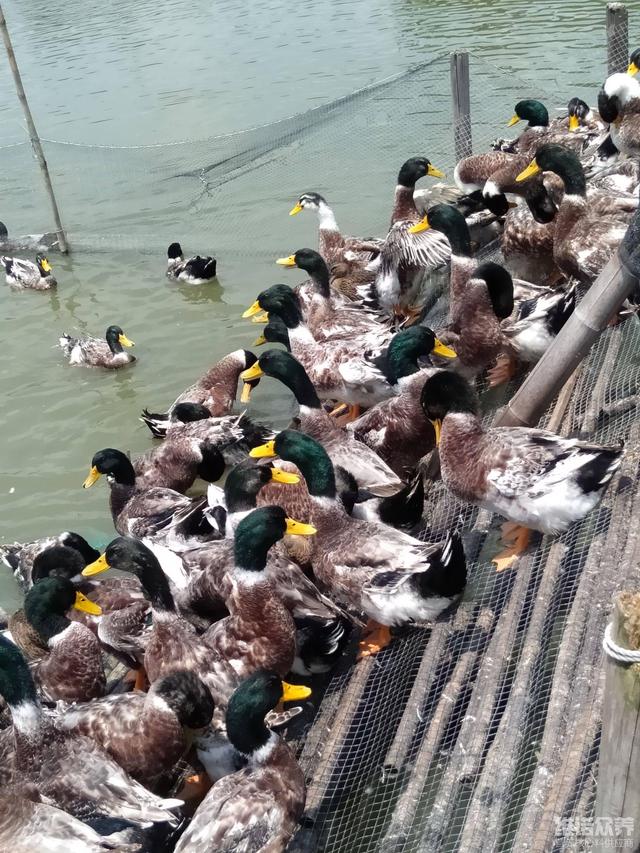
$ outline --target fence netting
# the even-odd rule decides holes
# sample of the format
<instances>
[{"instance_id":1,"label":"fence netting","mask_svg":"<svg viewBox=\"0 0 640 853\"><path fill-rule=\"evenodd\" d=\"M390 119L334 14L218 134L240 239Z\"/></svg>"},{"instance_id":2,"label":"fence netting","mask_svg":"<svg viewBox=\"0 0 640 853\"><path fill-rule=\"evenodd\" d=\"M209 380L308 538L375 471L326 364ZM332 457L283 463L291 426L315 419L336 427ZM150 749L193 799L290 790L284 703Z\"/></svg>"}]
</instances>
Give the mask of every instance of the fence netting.
<instances>
[{"instance_id":1,"label":"fence netting","mask_svg":"<svg viewBox=\"0 0 640 853\"><path fill-rule=\"evenodd\" d=\"M453 526L463 531L470 579L462 603L431 627L407 629L381 655L356 664L349 658L329 681L323 698L296 744L309 784L307 817L291 848L333 853L419 853L586 850L593 838L564 832L568 820L593 816L603 691L601 640L614 591L638 581L638 544L633 522L638 516L637 473L640 460L636 409L640 359L640 325L634 316L605 332L574 376L571 397L550 407L543 422L556 431L605 443L625 439L627 450L622 468L597 509L558 540L539 536L516 569L497 574L489 557L498 550L498 519L454 500L438 480L428 490L423 539L436 542ZM229 265L248 270L302 244L300 226L293 229L286 213L302 190L318 190L331 202L343 231L363 236L385 233L397 171L408 156L424 155L451 177L454 164L448 57L441 57L333 103L271 125L213 139L135 148L96 147L45 141L45 149L71 245L76 250L162 251L179 230L198 251L213 251ZM505 126L518 99L535 96L547 104L552 117L575 92L563 99L471 57L472 149L482 152L497 135L508 135ZM23 183L21 204L8 192L6 218L16 230L52 230L28 144L2 148L7 179ZM505 392L482 395L487 422L505 399ZM304 213L306 243L313 245L316 222Z\"/></svg>"}]
</instances>

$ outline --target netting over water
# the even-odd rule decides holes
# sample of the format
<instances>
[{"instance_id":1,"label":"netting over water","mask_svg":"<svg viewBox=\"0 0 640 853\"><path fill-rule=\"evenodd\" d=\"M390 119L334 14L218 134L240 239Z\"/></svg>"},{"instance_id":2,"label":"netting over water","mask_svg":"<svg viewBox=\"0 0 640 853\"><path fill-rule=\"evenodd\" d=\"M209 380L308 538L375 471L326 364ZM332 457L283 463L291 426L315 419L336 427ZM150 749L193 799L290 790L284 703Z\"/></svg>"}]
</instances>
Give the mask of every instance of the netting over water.
<instances>
[{"instance_id":1,"label":"netting over water","mask_svg":"<svg viewBox=\"0 0 640 853\"><path fill-rule=\"evenodd\" d=\"M399 166L411 155L425 155L451 176L454 161L448 57L443 56L327 105L264 127L198 141L132 148L86 146L44 140L44 146L62 216L72 247L82 248L163 250L175 237L177 223L193 245L224 256L271 257L281 238L292 239L286 212L300 192L311 189L324 193L337 212L340 224L349 233L381 233L388 223L391 196ZM471 80L473 141L476 150L484 150L497 133L504 132L516 101L525 96L541 98L553 110L564 105L555 96L473 57ZM16 185L7 187L5 220L33 231L37 222L43 230L51 230L49 210L41 189L41 179L27 143L2 149L6 173L15 176Z\"/></svg>"},{"instance_id":2,"label":"netting over water","mask_svg":"<svg viewBox=\"0 0 640 853\"><path fill-rule=\"evenodd\" d=\"M578 371L570 398L550 409L544 420L554 430L603 442L626 440L625 463L598 508L560 539L539 538L515 571L497 574L489 559L497 549L497 522L486 513L455 502L438 481L427 497L425 540L439 540L452 525L463 529L470 579L462 604L430 629L409 629L378 657L354 665L348 660L331 680L321 704L300 743L300 760L309 780L308 820L291 847L335 853L405 853L439 851L578 850L582 840L555 833L559 818L592 815L599 740L602 687L601 640L613 591L638 580L638 543L628 520L637 517L637 471L640 460L635 402L640 365L640 325L635 318L607 331ZM443 56L401 76L305 114L244 133L176 145L125 149L44 142L70 244L77 249L161 251L176 237L176 223L194 248L214 252L228 268L249 269L296 247L286 212L302 190L319 190L332 203L344 232L361 235L385 233L396 172L407 156L422 154L450 174L454 165L448 59ZM559 98L472 58L471 87L473 148L480 152L502 132L517 99L537 96L554 112ZM27 144L2 149L8 186L5 217L14 231L52 230L37 171ZM484 395L488 420L501 399ZM315 221L305 213L309 236L315 233Z\"/></svg>"}]
</instances>

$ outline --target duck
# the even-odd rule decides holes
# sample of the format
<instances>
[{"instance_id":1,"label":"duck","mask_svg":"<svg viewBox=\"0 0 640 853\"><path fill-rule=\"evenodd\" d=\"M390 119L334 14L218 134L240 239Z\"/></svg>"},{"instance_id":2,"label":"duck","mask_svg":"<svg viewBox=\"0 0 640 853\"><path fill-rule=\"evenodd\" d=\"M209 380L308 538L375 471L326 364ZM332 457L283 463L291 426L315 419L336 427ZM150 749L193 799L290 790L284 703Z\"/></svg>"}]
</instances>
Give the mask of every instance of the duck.
<instances>
[{"instance_id":1,"label":"duck","mask_svg":"<svg viewBox=\"0 0 640 853\"><path fill-rule=\"evenodd\" d=\"M458 498L502 515L510 523L503 528L503 540L509 544L494 560L499 571L513 567L528 544L530 529L557 536L594 509L621 463L622 446L601 446L563 437L542 429L518 427L484 428L479 416L479 403L475 391L464 378L449 371L442 371L425 382L421 399L426 416L434 423L444 485Z\"/></svg>"},{"instance_id":2,"label":"duck","mask_svg":"<svg viewBox=\"0 0 640 853\"><path fill-rule=\"evenodd\" d=\"M24 602L24 620L28 635L24 635L17 620L10 621L9 627L16 644L21 645L21 638L25 636L25 654L30 655L36 650L31 641L30 631L34 631L46 646L45 652L38 657L35 664L35 676L42 694L48 701L86 701L104 694L106 686L100 643L92 631L82 623L68 619L65 613L72 608L97 616L101 615L101 608L77 590L68 579L61 577L45 577L37 582L28 592Z\"/></svg>"},{"instance_id":3,"label":"duck","mask_svg":"<svg viewBox=\"0 0 640 853\"><path fill-rule=\"evenodd\" d=\"M404 484L375 451L360 442L354 434L345 432L325 410L303 365L289 353L281 350L271 349L263 353L253 367L241 375L245 380L268 375L278 380L293 392L299 407L300 430L312 436L323 445L335 465L341 466L352 474L361 487L382 496L397 492ZM424 355L433 351L438 345L434 338L426 340ZM395 336L390 347L397 340Z\"/></svg>"},{"instance_id":4,"label":"duck","mask_svg":"<svg viewBox=\"0 0 640 853\"><path fill-rule=\"evenodd\" d=\"M434 231L440 233L450 247L450 282L449 286L450 300L449 310L451 322L454 326L458 321L459 314L464 308L464 301L462 296L465 292L469 278L478 263L472 258L472 253L470 232L464 216L455 206L446 204L439 204L430 208L420 221L413 225L410 230L414 233Z\"/></svg>"},{"instance_id":5,"label":"duck","mask_svg":"<svg viewBox=\"0 0 640 853\"><path fill-rule=\"evenodd\" d=\"M565 189L564 195L557 214L553 249L553 257L558 268L566 275L588 285L596 278L623 238L637 200L620 204L617 199L604 197L592 205L587 198L586 183L583 167L575 154L563 146L550 144L540 147L531 163L518 175L517 180L524 181L544 170L553 172L562 178Z\"/></svg>"},{"instance_id":6,"label":"duck","mask_svg":"<svg viewBox=\"0 0 640 853\"><path fill-rule=\"evenodd\" d=\"M223 496L215 495L216 508L222 510L222 527L225 539L207 546L182 553L180 569L188 579L187 585L176 591L176 602L183 613L193 622L193 613L206 618L203 630L215 619L228 614L227 601L233 590L233 538L238 523L257 507L275 504L282 506L290 518L293 514L306 520L309 514L309 496L298 475L283 469L289 467L285 462L278 467L256 463L253 459L248 459L230 471L225 481ZM306 536L288 535L268 551L268 570L278 597L291 613L296 627L296 656L291 671L304 675L327 672L334 665L348 639L352 620L317 588L290 556L289 543L296 541L296 554L308 552L298 544L309 540ZM153 543L145 543L150 547L166 573L171 555Z\"/></svg>"},{"instance_id":7,"label":"duck","mask_svg":"<svg viewBox=\"0 0 640 853\"><path fill-rule=\"evenodd\" d=\"M136 345L125 334L120 326L112 325L107 328L104 339L94 337L74 338L66 333L59 338L59 345L71 365L78 365L100 367L111 369L118 369L136 361L135 356L125 351L123 347L131 348Z\"/></svg>"},{"instance_id":8,"label":"duck","mask_svg":"<svg viewBox=\"0 0 640 853\"><path fill-rule=\"evenodd\" d=\"M637 75L640 70L640 49L636 49L630 54L629 61L626 74L633 76Z\"/></svg>"},{"instance_id":9,"label":"duck","mask_svg":"<svg viewBox=\"0 0 640 853\"><path fill-rule=\"evenodd\" d=\"M42 291L57 288L57 281L52 272L52 268L47 257L39 252L36 256L36 262L17 258L4 256L0 257L0 262L5 269L6 283L17 289L26 290L24 289Z\"/></svg>"},{"instance_id":10,"label":"duck","mask_svg":"<svg viewBox=\"0 0 640 853\"><path fill-rule=\"evenodd\" d=\"M208 792L176 846L175 853L219 853L233 851L283 853L302 816L305 803L305 784L304 775L290 747L265 725L265 717L282 701L298 701L311 695L309 688L290 685L282 681L276 672L262 669L245 678L231 696L226 713L226 730L230 742L239 753L246 757L247 763L245 767L217 781Z\"/></svg>"},{"instance_id":11,"label":"duck","mask_svg":"<svg viewBox=\"0 0 640 853\"><path fill-rule=\"evenodd\" d=\"M153 538L170 543L179 548L190 547L214 537L214 533L209 527L204 517L205 499L187 497L170 488L158 487L146 488L137 482L135 470L130 460L123 452L113 448L106 448L97 452L92 458L90 471L83 483L83 488L89 489L104 475L110 484L110 507L114 526L121 535Z\"/></svg>"},{"instance_id":12,"label":"duck","mask_svg":"<svg viewBox=\"0 0 640 853\"><path fill-rule=\"evenodd\" d=\"M156 557L146 546L136 540L120 538L110 543L101 559L83 570L85 577L113 566L137 574L151 601L154 615L153 628L146 648L144 662L151 683L177 668L184 668L197 674L210 689L216 706L224 709L239 680L262 666L270 666L283 675L290 670L295 658L295 625L290 613L278 597L274 585L266 571L268 550L288 532L313 536L313 527L286 518L284 511L278 507L262 507L251 512L237 524L234 539L234 564L231 571L232 589L226 601L230 615L210 626L201 637L190 624L178 614L168 582Z\"/></svg>"},{"instance_id":13,"label":"duck","mask_svg":"<svg viewBox=\"0 0 640 853\"><path fill-rule=\"evenodd\" d=\"M255 363L256 357L252 352L243 349L239 349L223 357L192 385L178 396L166 412L151 412L147 409L143 410L142 419L155 437L163 437L174 409L179 403L186 402L197 403L206 407L212 417L221 417L230 414L236 398L239 374ZM244 386L241 402L248 402L251 386Z\"/></svg>"},{"instance_id":14,"label":"duck","mask_svg":"<svg viewBox=\"0 0 640 853\"><path fill-rule=\"evenodd\" d=\"M304 210L310 210L317 213L318 223L318 252L329 267L345 260L345 252L350 253L351 258L365 264L372 260L377 254L382 241L373 238L362 240L352 237L346 237L342 235L338 226L334 212L323 196L315 192L305 192L300 195L295 205L289 212L289 216L296 216Z\"/></svg>"},{"instance_id":15,"label":"duck","mask_svg":"<svg viewBox=\"0 0 640 853\"><path fill-rule=\"evenodd\" d=\"M201 438L187 435L183 432L180 436L175 434L159 445L136 457L133 461L137 489L146 489L155 487L168 488L184 494L198 478L210 483L218 480L225 473L226 461L215 441L207 437Z\"/></svg>"},{"instance_id":16,"label":"duck","mask_svg":"<svg viewBox=\"0 0 640 853\"><path fill-rule=\"evenodd\" d=\"M335 472L328 455L321 445L309 436L293 430L284 430L267 446L251 451L254 456L277 456L295 464L303 474L312 500L311 522L316 529L312 562L314 575L341 604L366 614L369 618L366 635L361 642L361 655L375 654L391 642L390 627L434 620L460 597L466 585L466 563L462 543L457 533L450 534L442 545L430 545L394 528L349 517L337 495Z\"/></svg>"},{"instance_id":17,"label":"duck","mask_svg":"<svg viewBox=\"0 0 640 853\"><path fill-rule=\"evenodd\" d=\"M287 328L284 322L279 316L274 314L268 321L262 332L253 343L253 346L261 346L267 343L277 343L283 345L288 352L292 352Z\"/></svg>"},{"instance_id":18,"label":"duck","mask_svg":"<svg viewBox=\"0 0 640 853\"><path fill-rule=\"evenodd\" d=\"M609 130L612 142L616 149L627 156L637 158L640 154L640 82L628 73L616 73L608 77L598 95L598 109L601 117L604 121L609 122Z\"/></svg>"},{"instance_id":19,"label":"duck","mask_svg":"<svg viewBox=\"0 0 640 853\"><path fill-rule=\"evenodd\" d=\"M259 307L271 314L278 314L288 328L292 354L303 366L320 399L340 400L349 406L348 418L353 419L358 415L360 405L368 407L395 394L379 363L384 348L363 352L359 343L351 341L317 342L302 321L301 311L294 294L283 290L275 286L259 294L257 301ZM441 346L438 353L450 358L454 357L453 352ZM244 377L252 374L245 370Z\"/></svg>"},{"instance_id":20,"label":"duck","mask_svg":"<svg viewBox=\"0 0 640 853\"><path fill-rule=\"evenodd\" d=\"M511 315L514 307L513 282L510 273L501 266L492 262L484 262L471 271L468 279L463 282L461 277L452 275L450 289L453 315L455 305L455 328L438 333L440 338L446 345L452 346L458 357L451 367L468 378L473 378L490 366L505 352L511 352L510 343L503 331L501 322Z\"/></svg>"},{"instance_id":21,"label":"duck","mask_svg":"<svg viewBox=\"0 0 640 853\"><path fill-rule=\"evenodd\" d=\"M19 791L26 785L46 803L56 807L79 819L86 820L96 817L124 820L141 827L154 823L165 823L176 826L177 819L173 811L183 805L181 800L158 797L132 778L89 737L65 733L56 727L52 718L43 711L29 667L18 647L0 635L0 694L8 704L12 719L12 728L8 730L9 747L8 760L4 763L3 792ZM42 847L43 839L41 834L37 841Z\"/></svg>"},{"instance_id":22,"label":"duck","mask_svg":"<svg viewBox=\"0 0 640 853\"><path fill-rule=\"evenodd\" d=\"M210 256L203 257L199 256L190 257L185 259L180 243L174 242L168 247L167 278L179 280L189 284L202 284L210 281L216 277L217 269L217 262L215 258Z\"/></svg>"},{"instance_id":23,"label":"duck","mask_svg":"<svg viewBox=\"0 0 640 853\"><path fill-rule=\"evenodd\" d=\"M38 554L47 549L54 546L63 546L71 548L78 552L85 565L91 563L100 556L100 552L91 546L84 537L74 531L64 531L59 534L24 543L17 542L0 545L0 559L13 573L16 580L25 592L32 584L32 571L34 561Z\"/></svg>"},{"instance_id":24,"label":"duck","mask_svg":"<svg viewBox=\"0 0 640 853\"><path fill-rule=\"evenodd\" d=\"M56 708L55 727L68 734L90 738L106 753L112 757L132 778L151 789L157 786L163 775L172 771L176 763L184 757L190 745L190 732L208 727L213 716L214 704L210 691L196 674L184 670L176 670L154 682L147 693L136 691L128 693L112 695L67 707L60 704Z\"/></svg>"},{"instance_id":25,"label":"duck","mask_svg":"<svg viewBox=\"0 0 640 853\"><path fill-rule=\"evenodd\" d=\"M535 364L549 348L575 309L578 298L578 281L563 287L541 289L540 293L516 302L515 317L503 320L501 325L503 334L507 337L516 357L519 362L529 365Z\"/></svg>"},{"instance_id":26,"label":"duck","mask_svg":"<svg viewBox=\"0 0 640 853\"><path fill-rule=\"evenodd\" d=\"M432 425L424 416L419 404L420 392L426 378L439 368L429 367L419 368L410 358L398 365L394 384L399 390L398 394L370 408L353 421L346 425L346 429L354 434L357 439L375 451L401 479L406 480L421 458L429 453L435 446L435 435ZM397 334L412 333L420 334L423 326L415 326Z\"/></svg>"},{"instance_id":27,"label":"duck","mask_svg":"<svg viewBox=\"0 0 640 853\"><path fill-rule=\"evenodd\" d=\"M82 623L96 634L104 650L115 656L131 669L138 670L142 659L148 629L147 622L149 607L139 582L135 577L110 578L97 581L82 580L81 570L100 556L99 550L88 562L76 549L63 545L52 545L39 553L34 560L31 579L34 584L43 578L58 577L71 581L77 592L86 597L101 610L99 615L90 612L86 609L71 608L66 614L68 619ZM29 659L48 653L47 643L27 621L23 609L11 617L12 631L19 644ZM31 641L34 645L31 653L25 644ZM21 623L20 636L17 632L16 621Z\"/></svg>"},{"instance_id":28,"label":"duck","mask_svg":"<svg viewBox=\"0 0 640 853\"><path fill-rule=\"evenodd\" d=\"M88 825L62 810L41 801L38 794L22 785L19 791L3 791L0 795L0 848L19 853L27 853L39 849L45 844L47 850L57 853L73 850L79 850L83 853L102 853L102 851L120 851L120 853L135 853L141 849L139 844L123 843L119 837L107 837L100 835Z\"/></svg>"},{"instance_id":29,"label":"duck","mask_svg":"<svg viewBox=\"0 0 640 853\"><path fill-rule=\"evenodd\" d=\"M277 264L291 268L299 268L309 274L312 290L307 299L299 299L305 323L317 341L352 338L356 335L363 340L363 346L377 346L390 338L391 332L390 322L379 314L338 303L332 298L329 269L319 253L311 249L299 249L294 254L277 260Z\"/></svg>"}]
</instances>

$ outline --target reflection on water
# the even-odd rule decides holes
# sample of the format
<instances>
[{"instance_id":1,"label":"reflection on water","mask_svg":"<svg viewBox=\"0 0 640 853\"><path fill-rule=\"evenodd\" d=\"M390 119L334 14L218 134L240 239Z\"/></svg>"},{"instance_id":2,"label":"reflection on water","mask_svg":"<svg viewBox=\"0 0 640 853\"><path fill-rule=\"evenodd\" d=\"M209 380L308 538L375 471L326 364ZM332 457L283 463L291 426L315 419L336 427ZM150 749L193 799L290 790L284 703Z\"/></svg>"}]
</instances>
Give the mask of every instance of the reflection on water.
<instances>
[{"instance_id":1,"label":"reflection on water","mask_svg":"<svg viewBox=\"0 0 640 853\"><path fill-rule=\"evenodd\" d=\"M282 280L294 285L303 278L296 272L286 276L272 261L316 240L315 222L312 216L286 216L301 190L329 192L346 233L381 233L386 222L395 173L405 157L421 152L446 169L451 169L448 80L444 64L440 85L418 80L349 106L349 125L328 119L324 135L285 136L269 148L275 130L254 133L255 152L243 153L247 136L226 142L180 147L118 151L49 146L47 152L57 183L65 223L92 249L51 258L60 286L57 294L18 293L2 287L0 383L1 394L0 501L3 540L23 539L74 527L103 545L113 536L105 482L88 491L80 488L95 450L112 446L136 454L151 446L150 434L137 418L143 407L162 408L225 352L250 345L257 329L239 318L261 289ZM295 114L461 46L530 80L558 105L576 93L592 98L604 74L604 1L417 0L272 0L250 5L241 0L117 0L90 6L83 0L8 0L3 4L37 124L43 136L54 139L117 145L203 139ZM3 149L3 219L16 234L51 226L29 149ZM112 322L121 325L136 343L137 363L122 373L70 367L55 346L62 331L101 335ZM477 83L473 93L474 134L487 140L504 128L521 84L500 78L491 91ZM187 249L218 256L220 280L197 287L171 284L165 277L166 247L177 235ZM290 393L272 381L260 383L251 400L251 416L283 426L293 410ZM0 58L0 145L24 140L23 123L5 61ZM17 601L5 575L0 574L0 603ZM205 173L211 185L203 187L199 168L228 158L229 162ZM632 25L640 14L640 0L628 3ZM195 168L194 177L167 179ZM242 167L228 180L230 162Z\"/></svg>"}]
</instances>

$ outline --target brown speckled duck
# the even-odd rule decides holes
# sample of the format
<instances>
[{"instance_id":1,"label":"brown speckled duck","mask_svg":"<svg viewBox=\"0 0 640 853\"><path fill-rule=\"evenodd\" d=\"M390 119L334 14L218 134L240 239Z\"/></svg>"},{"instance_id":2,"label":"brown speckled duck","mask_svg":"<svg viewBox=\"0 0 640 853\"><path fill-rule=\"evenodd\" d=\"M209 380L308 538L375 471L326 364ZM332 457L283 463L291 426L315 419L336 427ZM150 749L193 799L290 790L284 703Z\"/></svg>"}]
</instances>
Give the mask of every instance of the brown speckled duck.
<instances>
[{"instance_id":1,"label":"brown speckled duck","mask_svg":"<svg viewBox=\"0 0 640 853\"><path fill-rule=\"evenodd\" d=\"M171 771L188 750L189 740L186 730L204 729L211 722L214 706L210 691L194 673L178 670L157 680L146 693L134 692L107 696L88 703L77 704L69 708L58 707L55 722L57 728L68 733L89 737L116 761L130 776L148 787L153 788L163 774Z\"/></svg>"},{"instance_id":2,"label":"brown speckled duck","mask_svg":"<svg viewBox=\"0 0 640 853\"><path fill-rule=\"evenodd\" d=\"M367 636L361 645L363 655L375 653L391 641L389 627L433 620L460 596L466 584L466 564L461 541L456 534L450 535L442 545L429 545L391 527L349 517L337 494L335 475L331 461L319 443L300 432L285 430L277 435L272 447L257 449L252 452L279 456L296 464L304 476L312 499L312 522L317 529L312 560L314 575L339 600L352 609L365 612L371 619Z\"/></svg>"},{"instance_id":3,"label":"brown speckled duck","mask_svg":"<svg viewBox=\"0 0 640 853\"><path fill-rule=\"evenodd\" d=\"M104 694L106 683L99 641L91 630L80 622L70 621L65 614L72 607L99 616L101 612L100 608L75 589L72 583L64 578L48 577L38 581L28 592L24 604L24 615L28 628L32 628L46 645L46 652L34 662L36 678L44 697L51 701L86 701ZM20 645L21 637L16 621L9 626L16 641Z\"/></svg>"},{"instance_id":4,"label":"brown speckled duck","mask_svg":"<svg viewBox=\"0 0 640 853\"><path fill-rule=\"evenodd\" d=\"M181 402L191 402L203 404L209 410L212 417L219 417L230 414L236 397L239 374L255 362L255 356L250 352L241 349L228 354L219 361L174 401L166 412L154 413L145 409L142 414L142 418L155 436L162 436L166 430L167 423L175 406ZM249 393L244 387L242 402L247 402Z\"/></svg>"},{"instance_id":5,"label":"brown speckled duck","mask_svg":"<svg viewBox=\"0 0 640 853\"><path fill-rule=\"evenodd\" d=\"M328 267L345 260L345 253L349 253L352 259L364 264L368 263L378 252L382 241L376 239L364 240L342 235L338 226L334 212L323 196L315 192L304 192L288 214L294 216L305 210L316 211L318 219L318 251L326 263Z\"/></svg>"},{"instance_id":6,"label":"brown speckled duck","mask_svg":"<svg viewBox=\"0 0 640 853\"><path fill-rule=\"evenodd\" d=\"M83 488L90 488L103 474L107 478L110 488L110 508L115 528L122 535L136 536L140 538L153 537L178 547L188 547L217 537L214 531L209 529L202 532L203 516L205 503L203 499L187 497L174 490L162 487L146 488L137 482L134 468L128 457L120 451L112 448L106 448L93 455L90 472L83 484Z\"/></svg>"},{"instance_id":7,"label":"brown speckled duck","mask_svg":"<svg viewBox=\"0 0 640 853\"><path fill-rule=\"evenodd\" d=\"M552 534L562 533L596 506L620 463L622 447L604 447L562 437L541 429L512 427L484 428L478 415L479 405L476 393L465 379L449 371L441 371L424 383L422 402L426 416L434 423L439 449L443 482L458 497L504 516L510 523L503 528L503 537L510 545L494 559L499 570L513 566L518 556L527 547L530 529Z\"/></svg>"},{"instance_id":8,"label":"brown speckled duck","mask_svg":"<svg viewBox=\"0 0 640 853\"><path fill-rule=\"evenodd\" d=\"M617 73L608 77L598 97L598 107L601 118L609 124L611 139L617 150L631 157L637 158L640 154L640 83L631 74Z\"/></svg>"},{"instance_id":9,"label":"brown speckled duck","mask_svg":"<svg viewBox=\"0 0 640 853\"><path fill-rule=\"evenodd\" d=\"M290 747L265 725L265 716L274 709L278 702L304 699L310 695L310 689L283 683L277 673L261 670L244 680L231 696L226 715L226 727L229 739L236 750L247 758L246 767L217 781L207 794L175 848L176 853L222 853L226 851L266 851L283 853L302 815L305 802L305 785L304 776Z\"/></svg>"},{"instance_id":10,"label":"brown speckled duck","mask_svg":"<svg viewBox=\"0 0 640 853\"><path fill-rule=\"evenodd\" d=\"M178 823L170 810L182 806L182 801L163 799L153 794L133 779L90 738L63 732L55 727L53 717L43 712L29 668L19 649L0 634L0 694L8 704L12 718L12 727L6 730L9 745L3 765L3 791L21 791L25 785L45 802L84 820L98 817L125 820L140 826L158 822ZM46 849L45 827L41 825L35 849Z\"/></svg>"},{"instance_id":11,"label":"brown speckled duck","mask_svg":"<svg viewBox=\"0 0 640 853\"><path fill-rule=\"evenodd\" d=\"M564 182L565 192L556 217L553 252L554 260L560 270L586 284L590 284L597 276L616 249L625 233L637 199L629 201L603 197L595 205L588 200L584 171L576 155L565 147L554 144L540 146L532 162L518 176L518 181L525 181L543 171L551 171L560 176Z\"/></svg>"}]
</instances>

